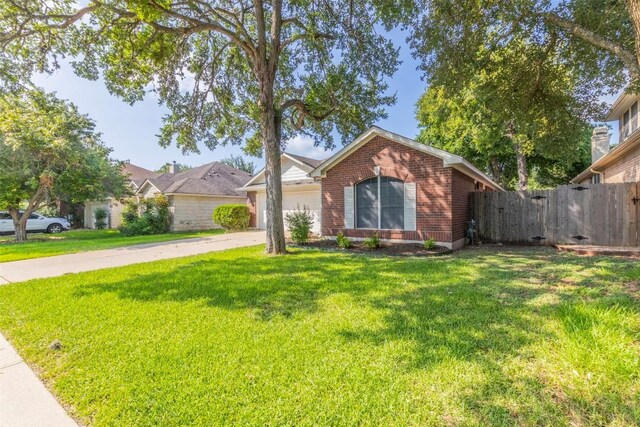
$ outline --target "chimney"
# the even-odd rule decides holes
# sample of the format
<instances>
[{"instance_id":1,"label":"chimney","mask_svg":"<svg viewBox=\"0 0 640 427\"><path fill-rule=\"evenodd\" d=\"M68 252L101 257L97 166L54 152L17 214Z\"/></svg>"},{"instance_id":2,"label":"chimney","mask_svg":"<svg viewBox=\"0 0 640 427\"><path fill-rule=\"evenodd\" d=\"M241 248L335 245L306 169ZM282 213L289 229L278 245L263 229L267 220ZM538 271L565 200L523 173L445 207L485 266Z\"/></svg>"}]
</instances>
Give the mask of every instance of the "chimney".
<instances>
[{"instance_id":1,"label":"chimney","mask_svg":"<svg viewBox=\"0 0 640 427\"><path fill-rule=\"evenodd\" d=\"M168 172L172 174L176 174L180 172L179 169L179 165L174 160L172 164L169 164Z\"/></svg>"},{"instance_id":2,"label":"chimney","mask_svg":"<svg viewBox=\"0 0 640 427\"><path fill-rule=\"evenodd\" d=\"M594 128L591 140L592 152L592 164L597 161L609 152L610 146L610 142L609 127L604 126Z\"/></svg>"}]
</instances>

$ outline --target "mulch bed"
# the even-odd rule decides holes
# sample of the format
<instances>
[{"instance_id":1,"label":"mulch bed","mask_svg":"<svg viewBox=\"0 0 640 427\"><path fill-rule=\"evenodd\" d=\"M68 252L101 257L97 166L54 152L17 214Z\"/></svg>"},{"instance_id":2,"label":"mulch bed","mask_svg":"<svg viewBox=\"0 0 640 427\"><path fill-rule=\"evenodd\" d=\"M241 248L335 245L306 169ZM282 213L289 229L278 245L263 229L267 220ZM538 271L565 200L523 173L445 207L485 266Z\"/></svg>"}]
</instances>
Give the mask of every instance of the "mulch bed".
<instances>
[{"instance_id":1,"label":"mulch bed","mask_svg":"<svg viewBox=\"0 0 640 427\"><path fill-rule=\"evenodd\" d=\"M452 252L448 248L440 246L430 250L425 249L420 243L401 243L381 242L381 247L377 249L370 249L364 246L363 241L351 241L351 248L345 249L339 248L335 240L323 239L313 239L304 245L298 245L292 242L288 242L289 246L304 248L310 248L349 253L359 253L371 255L394 256L434 256L446 254Z\"/></svg>"}]
</instances>

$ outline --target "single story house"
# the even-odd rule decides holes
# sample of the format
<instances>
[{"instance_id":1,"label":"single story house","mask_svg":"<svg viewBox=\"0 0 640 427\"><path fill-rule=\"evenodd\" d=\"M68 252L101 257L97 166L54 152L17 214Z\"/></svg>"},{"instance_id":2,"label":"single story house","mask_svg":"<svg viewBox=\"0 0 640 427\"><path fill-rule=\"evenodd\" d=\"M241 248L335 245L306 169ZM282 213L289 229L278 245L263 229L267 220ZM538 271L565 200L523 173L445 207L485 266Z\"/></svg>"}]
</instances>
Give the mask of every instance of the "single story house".
<instances>
[{"instance_id":1,"label":"single story house","mask_svg":"<svg viewBox=\"0 0 640 427\"><path fill-rule=\"evenodd\" d=\"M583 184L592 183L607 183L636 182L640 181L640 126L638 112L640 97L632 94L623 93L613 104L604 121L618 121L619 141L613 148L611 147L609 129L605 126L595 128L591 139L592 149L592 163L587 169L571 180L571 182Z\"/></svg>"},{"instance_id":2,"label":"single story house","mask_svg":"<svg viewBox=\"0 0 640 427\"><path fill-rule=\"evenodd\" d=\"M150 178L145 179L140 185L135 194L137 198L149 198L161 193L169 198L171 217L172 215L171 231L201 230L217 228L212 218L213 211L218 205L233 203L245 204L246 196L245 192L237 189L247 183L251 178L251 174L219 162L213 162L194 168L180 172L175 164L171 166L169 172Z\"/></svg>"},{"instance_id":3,"label":"single story house","mask_svg":"<svg viewBox=\"0 0 640 427\"><path fill-rule=\"evenodd\" d=\"M315 234L320 234L321 206L321 185L319 181L312 178L308 175L324 161L309 158L288 153L284 153L281 157L281 175L283 190L282 204L283 208L283 215L305 206L310 210L314 218L314 224L312 230ZM250 208L251 216L251 226L261 229L266 229L266 183L264 167L241 189L247 193L247 202Z\"/></svg>"},{"instance_id":4,"label":"single story house","mask_svg":"<svg viewBox=\"0 0 640 427\"><path fill-rule=\"evenodd\" d=\"M108 213L107 228L117 228L121 222L121 217L124 206L121 200L111 197L104 200L90 201L84 203L84 228L95 228L95 211L99 208L106 209ZM123 167L122 172L130 180L128 184L130 189L135 193L143 182L149 178L155 178L161 174L154 172L139 166L126 162Z\"/></svg>"},{"instance_id":5,"label":"single story house","mask_svg":"<svg viewBox=\"0 0 640 427\"><path fill-rule=\"evenodd\" d=\"M381 238L408 241L422 241L432 237L441 245L454 249L464 246L467 224L470 219L469 194L475 191L503 191L501 187L481 171L461 157L376 127L372 127L331 157L323 161L310 159L285 153L282 157L283 205L285 212L307 204L318 220L313 228L323 236L334 237L341 232L352 239L363 239L377 233ZM264 171L261 171L242 188L247 194L247 201L258 228L265 229L264 194Z\"/></svg>"}]
</instances>

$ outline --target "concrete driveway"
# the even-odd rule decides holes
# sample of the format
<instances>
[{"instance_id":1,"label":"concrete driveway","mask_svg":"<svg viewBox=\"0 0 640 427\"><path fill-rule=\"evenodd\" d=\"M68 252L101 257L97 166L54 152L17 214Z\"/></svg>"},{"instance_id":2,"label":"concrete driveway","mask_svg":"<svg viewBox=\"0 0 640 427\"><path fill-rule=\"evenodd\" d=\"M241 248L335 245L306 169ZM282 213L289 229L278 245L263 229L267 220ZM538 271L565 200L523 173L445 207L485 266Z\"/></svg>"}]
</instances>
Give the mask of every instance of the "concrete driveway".
<instances>
[{"instance_id":1,"label":"concrete driveway","mask_svg":"<svg viewBox=\"0 0 640 427\"><path fill-rule=\"evenodd\" d=\"M48 257L2 263L0 263L0 285L33 279L60 276L65 274L82 272L147 262L165 259L182 257L266 243L266 235L264 231L247 231L206 237L132 246Z\"/></svg>"}]
</instances>

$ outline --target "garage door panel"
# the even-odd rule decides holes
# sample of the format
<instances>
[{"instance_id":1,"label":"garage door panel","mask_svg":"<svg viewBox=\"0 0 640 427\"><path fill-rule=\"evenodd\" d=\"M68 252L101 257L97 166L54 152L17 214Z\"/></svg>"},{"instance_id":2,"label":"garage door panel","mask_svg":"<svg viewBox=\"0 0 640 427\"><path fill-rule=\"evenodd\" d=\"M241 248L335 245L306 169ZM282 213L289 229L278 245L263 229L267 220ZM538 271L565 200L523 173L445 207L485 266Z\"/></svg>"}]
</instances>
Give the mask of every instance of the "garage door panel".
<instances>
[{"instance_id":1,"label":"garage door panel","mask_svg":"<svg viewBox=\"0 0 640 427\"><path fill-rule=\"evenodd\" d=\"M320 233L321 198L319 189L318 191L300 192L283 192L283 216L286 216L287 213L292 212L299 208L306 206L312 213L314 220L312 231L315 233ZM258 224L259 229L266 229L266 194L257 194L258 211L259 213Z\"/></svg>"}]
</instances>

